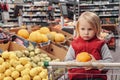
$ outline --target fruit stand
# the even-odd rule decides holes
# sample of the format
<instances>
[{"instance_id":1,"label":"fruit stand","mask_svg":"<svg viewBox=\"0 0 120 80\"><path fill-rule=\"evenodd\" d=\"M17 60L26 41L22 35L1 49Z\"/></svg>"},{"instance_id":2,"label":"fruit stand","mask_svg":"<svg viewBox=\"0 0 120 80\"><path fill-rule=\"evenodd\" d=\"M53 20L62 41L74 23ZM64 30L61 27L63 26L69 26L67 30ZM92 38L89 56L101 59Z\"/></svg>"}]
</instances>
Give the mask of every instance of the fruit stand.
<instances>
[{"instance_id":1,"label":"fruit stand","mask_svg":"<svg viewBox=\"0 0 120 80\"><path fill-rule=\"evenodd\" d=\"M9 46L5 48L7 49L5 50L4 48L5 52L4 50L0 56L0 75L1 73L0 79L2 80L4 78L6 80L11 80L15 79L18 80L22 78L22 79L26 80L30 80L33 79L31 80L41 79L48 80L47 69L43 66L43 62L46 61L52 61L57 62L55 61L60 61L60 59L59 59L47 52L43 50L33 46L31 43L28 48L26 48L17 44L13 42L9 42Z\"/></svg>"}]
</instances>

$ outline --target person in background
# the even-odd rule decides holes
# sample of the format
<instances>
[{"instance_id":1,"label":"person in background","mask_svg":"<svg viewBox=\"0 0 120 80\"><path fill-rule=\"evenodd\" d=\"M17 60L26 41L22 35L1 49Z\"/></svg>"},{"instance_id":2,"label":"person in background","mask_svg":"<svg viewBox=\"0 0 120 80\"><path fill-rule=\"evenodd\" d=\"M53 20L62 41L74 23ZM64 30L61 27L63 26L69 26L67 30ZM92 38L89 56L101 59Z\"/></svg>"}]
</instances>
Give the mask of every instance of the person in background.
<instances>
[{"instance_id":1,"label":"person in background","mask_svg":"<svg viewBox=\"0 0 120 80\"><path fill-rule=\"evenodd\" d=\"M2 17L2 22L6 24L7 24L7 23L10 18L8 10L9 10L9 7L7 2L3 2L2 5L2 13L1 11Z\"/></svg>"},{"instance_id":2,"label":"person in background","mask_svg":"<svg viewBox=\"0 0 120 80\"><path fill-rule=\"evenodd\" d=\"M67 10L68 8L68 18L71 20L73 20L74 13L73 13L72 9L68 6Z\"/></svg>"},{"instance_id":3,"label":"person in background","mask_svg":"<svg viewBox=\"0 0 120 80\"><path fill-rule=\"evenodd\" d=\"M76 34L69 48L65 58L65 61L76 61L76 56L82 52L86 52L90 54L92 59L91 59L90 63L92 61L102 62L106 63L104 62L112 62L113 60L112 56L109 49L104 40L101 40L98 38L101 30L101 26L99 17L94 13L92 12L83 12L80 16L76 24ZM103 67L98 66L97 68L92 67L92 66L88 67L76 67L68 69L68 76L70 80L107 80L107 76L106 75L102 75L103 74L107 74L106 73L108 70L105 71ZM101 74L101 75L94 75L96 74ZM88 74L93 74L91 75L86 75Z\"/></svg>"},{"instance_id":4,"label":"person in background","mask_svg":"<svg viewBox=\"0 0 120 80\"><path fill-rule=\"evenodd\" d=\"M6 2L4 2L3 9L4 7L4 11L8 11L9 7L8 8L8 3Z\"/></svg>"},{"instance_id":5,"label":"person in background","mask_svg":"<svg viewBox=\"0 0 120 80\"><path fill-rule=\"evenodd\" d=\"M48 7L48 16L49 20L54 20L53 15L53 10L54 10L52 6L52 3L50 3Z\"/></svg>"}]
</instances>

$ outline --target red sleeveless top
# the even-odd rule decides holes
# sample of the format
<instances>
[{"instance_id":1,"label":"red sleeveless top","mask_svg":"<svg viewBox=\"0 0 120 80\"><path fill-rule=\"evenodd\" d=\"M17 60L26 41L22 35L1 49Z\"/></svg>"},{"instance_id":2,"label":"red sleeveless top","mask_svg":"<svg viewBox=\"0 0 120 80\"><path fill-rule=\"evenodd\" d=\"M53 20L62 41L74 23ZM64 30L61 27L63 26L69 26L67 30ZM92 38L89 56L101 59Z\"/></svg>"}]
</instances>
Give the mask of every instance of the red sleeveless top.
<instances>
[{"instance_id":1,"label":"red sleeveless top","mask_svg":"<svg viewBox=\"0 0 120 80\"><path fill-rule=\"evenodd\" d=\"M74 39L71 44L72 44L72 46L75 52L75 57L78 53L83 52L87 52L94 56L96 60L98 60L102 59L100 51L101 51L101 47L102 47L104 43L105 42L101 40L96 37L95 37L92 39L88 41L83 40L80 36L79 38ZM103 73L103 71L99 71L98 69L86 70L83 68L71 68L73 69L69 69L68 74L68 75L70 79L71 80L80 79L91 78L89 79L94 78L102 78L103 80L107 80L107 76L106 75L102 75Z\"/></svg>"}]
</instances>

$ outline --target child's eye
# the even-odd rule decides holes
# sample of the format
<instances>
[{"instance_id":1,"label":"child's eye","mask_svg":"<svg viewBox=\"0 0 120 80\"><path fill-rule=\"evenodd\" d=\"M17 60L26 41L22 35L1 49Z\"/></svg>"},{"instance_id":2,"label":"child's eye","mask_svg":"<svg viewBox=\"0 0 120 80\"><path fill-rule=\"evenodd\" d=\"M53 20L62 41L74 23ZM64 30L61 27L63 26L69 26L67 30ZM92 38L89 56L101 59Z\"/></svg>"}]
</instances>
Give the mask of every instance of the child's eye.
<instances>
[{"instance_id":1,"label":"child's eye","mask_svg":"<svg viewBox=\"0 0 120 80\"><path fill-rule=\"evenodd\" d=\"M85 30L85 28L80 28L80 30Z\"/></svg>"},{"instance_id":2,"label":"child's eye","mask_svg":"<svg viewBox=\"0 0 120 80\"><path fill-rule=\"evenodd\" d=\"M87 29L90 30L94 30L91 28Z\"/></svg>"}]
</instances>

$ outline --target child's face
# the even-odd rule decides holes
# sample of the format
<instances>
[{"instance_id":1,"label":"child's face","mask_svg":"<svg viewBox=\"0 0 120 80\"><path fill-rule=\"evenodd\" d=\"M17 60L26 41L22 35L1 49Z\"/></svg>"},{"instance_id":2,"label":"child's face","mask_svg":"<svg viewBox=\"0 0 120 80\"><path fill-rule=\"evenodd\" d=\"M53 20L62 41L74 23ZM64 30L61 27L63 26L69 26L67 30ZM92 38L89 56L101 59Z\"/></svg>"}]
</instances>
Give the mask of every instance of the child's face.
<instances>
[{"instance_id":1,"label":"child's face","mask_svg":"<svg viewBox=\"0 0 120 80\"><path fill-rule=\"evenodd\" d=\"M79 25L80 37L84 39L84 40L88 40L92 39L95 35L96 34L94 29L86 20L81 18L80 20L82 21L79 23Z\"/></svg>"}]
</instances>

